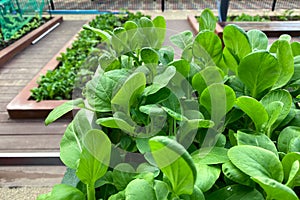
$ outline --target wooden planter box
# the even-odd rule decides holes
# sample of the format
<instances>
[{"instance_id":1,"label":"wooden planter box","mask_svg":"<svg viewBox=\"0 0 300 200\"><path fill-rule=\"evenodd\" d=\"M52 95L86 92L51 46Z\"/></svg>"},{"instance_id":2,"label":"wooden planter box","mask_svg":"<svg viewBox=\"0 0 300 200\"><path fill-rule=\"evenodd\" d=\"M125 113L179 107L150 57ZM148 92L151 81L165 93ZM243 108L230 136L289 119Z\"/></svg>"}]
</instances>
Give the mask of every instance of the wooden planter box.
<instances>
[{"instance_id":1,"label":"wooden planter box","mask_svg":"<svg viewBox=\"0 0 300 200\"><path fill-rule=\"evenodd\" d=\"M217 23L215 32L217 33L220 38L222 38L223 32L224 27L228 24L235 24L239 26L245 30L246 31L253 29L258 29L262 31L269 37L278 37L283 34L288 34L293 37L295 37L300 36L300 21L272 21L270 22L229 22ZM192 27L195 33L199 33L199 25L196 18L193 16L188 16L188 21Z\"/></svg>"},{"instance_id":2,"label":"wooden planter box","mask_svg":"<svg viewBox=\"0 0 300 200\"><path fill-rule=\"evenodd\" d=\"M51 28L58 23L61 23L63 20L64 19L60 16L56 17L54 17L44 24L38 28L32 31L26 35L4 49L0 51L0 68L5 63L11 59L17 54L28 46L36 39Z\"/></svg>"},{"instance_id":3,"label":"wooden planter box","mask_svg":"<svg viewBox=\"0 0 300 200\"><path fill-rule=\"evenodd\" d=\"M38 118L44 118L56 107L67 101L68 100L46 100L38 102L30 99L31 95L30 89L38 86L37 81L42 74L46 74L48 70L53 70L59 66L60 62L55 59L63 52L65 52L68 47L70 47L77 36L77 33L72 39L63 46L60 50L37 74L22 90L7 106L7 110L9 115L11 119ZM65 116L69 118L73 116L71 112Z\"/></svg>"}]
</instances>

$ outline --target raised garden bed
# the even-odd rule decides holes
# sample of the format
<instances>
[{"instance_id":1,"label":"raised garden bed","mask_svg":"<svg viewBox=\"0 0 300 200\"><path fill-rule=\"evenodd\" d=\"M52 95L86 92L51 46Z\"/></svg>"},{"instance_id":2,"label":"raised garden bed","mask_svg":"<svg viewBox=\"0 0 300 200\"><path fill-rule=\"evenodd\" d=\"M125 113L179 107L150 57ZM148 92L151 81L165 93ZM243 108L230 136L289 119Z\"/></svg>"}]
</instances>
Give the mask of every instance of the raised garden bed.
<instances>
[{"instance_id":1,"label":"raised garden bed","mask_svg":"<svg viewBox=\"0 0 300 200\"><path fill-rule=\"evenodd\" d=\"M60 16L55 16L57 17L54 17L44 24L38 28L32 31L23 37L16 41L12 44L5 48L0 51L0 68L5 63L15 56L17 54L28 46L36 39L42 35L44 33L50 29L57 24L62 22L63 20L64 19Z\"/></svg>"},{"instance_id":2,"label":"raised garden bed","mask_svg":"<svg viewBox=\"0 0 300 200\"><path fill-rule=\"evenodd\" d=\"M63 46L60 50L42 69L22 90L7 106L7 110L10 118L14 119L31 118L45 118L49 113L52 110L56 107L67 101L68 100L46 100L38 102L35 100L31 99L31 94L30 90L33 88L38 87L37 80L40 78L41 74L46 74L48 70L53 70L59 66L60 62L56 59L61 53L65 52L68 47L70 47L76 36L74 36L68 43Z\"/></svg>"},{"instance_id":3,"label":"raised garden bed","mask_svg":"<svg viewBox=\"0 0 300 200\"><path fill-rule=\"evenodd\" d=\"M278 37L283 34L288 34L293 37L295 37L300 36L300 31L299 27L300 25L300 21L278 21L258 22L238 22L232 21L230 22L219 22L217 23L215 32L222 38L222 35L224 27L228 24L235 24L239 26L245 30L246 31L254 29L258 29L262 31L269 37ZM199 33L199 25L197 19L193 16L188 16L188 20L192 27L195 33Z\"/></svg>"},{"instance_id":4,"label":"raised garden bed","mask_svg":"<svg viewBox=\"0 0 300 200\"><path fill-rule=\"evenodd\" d=\"M47 77L48 72L58 68L62 66L62 62L59 61L64 57L64 59L69 61L70 57L66 59L66 51L68 47L74 46L76 35L74 38L69 41L43 68L23 89L7 106L7 110L9 114L10 118L14 119L31 118L44 118L56 107L67 101L68 98L64 98L64 96L55 97L58 99L64 99L62 100L48 100L49 97L44 97L37 101L33 97L32 92L33 88L43 90L46 88L40 87L36 81L41 80L41 75L46 75ZM98 23L98 25L104 22L106 24L104 29L109 29L116 26L121 26L125 18L120 17L118 22L113 18L108 16L108 18L102 18L101 23L95 22L90 22L93 24ZM82 36L80 31L77 37L85 37L85 41L89 40L90 42L84 42L83 46L87 46L88 43L92 48L92 43L97 39L91 39L89 34L85 34ZM72 56L75 57L81 56L86 57L83 53L80 55L73 55L74 52L90 52L92 51L81 49L79 51L75 49L71 51ZM138 18L142 16L142 14L138 12L137 14L130 13L126 16L131 19ZM83 67L78 63L83 61L75 60L81 69ZM65 116L71 118L72 116L72 112ZM79 44L77 39L76 45L77 47L83 44ZM64 90L66 86L62 84L61 86ZM74 66L74 63L67 63L70 65ZM78 72L72 71L76 74L81 72ZM71 69L67 69L70 71L75 69ZM57 60L58 56L61 58ZM69 78L68 76L64 78Z\"/></svg>"}]
</instances>

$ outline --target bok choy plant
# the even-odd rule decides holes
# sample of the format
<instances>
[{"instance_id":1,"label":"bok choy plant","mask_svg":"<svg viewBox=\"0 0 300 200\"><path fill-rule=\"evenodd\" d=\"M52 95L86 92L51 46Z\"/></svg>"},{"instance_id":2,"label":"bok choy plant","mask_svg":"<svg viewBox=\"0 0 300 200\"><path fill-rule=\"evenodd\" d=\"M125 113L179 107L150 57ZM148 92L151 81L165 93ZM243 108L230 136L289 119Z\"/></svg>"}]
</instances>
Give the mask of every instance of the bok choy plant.
<instances>
[{"instance_id":1,"label":"bok choy plant","mask_svg":"<svg viewBox=\"0 0 300 200\"><path fill-rule=\"evenodd\" d=\"M201 31L195 36L188 30L170 37L171 42L182 50L181 59L174 59L174 48L164 45L166 30L166 23L164 18L160 16L151 20L144 17L137 21L127 21L123 27L116 28L112 31L105 31L87 26L83 27L100 36L107 46L98 60L99 66L92 79L87 83L83 93L84 98L70 101L56 108L50 113L45 122L49 124L76 107L80 109L66 130L60 144L60 158L68 168L61 184L55 186L50 193L42 195L37 199L81 199L138 200L142 199L161 200L175 199L194 200L257 199L298 200L300 181L300 113L299 109L300 53L300 43L291 41L289 35L283 35L269 47L268 39L264 33L258 30L245 31L237 26L229 25L225 27L222 40L214 32L215 20L210 10L205 9L201 16Z\"/></svg>"}]
</instances>

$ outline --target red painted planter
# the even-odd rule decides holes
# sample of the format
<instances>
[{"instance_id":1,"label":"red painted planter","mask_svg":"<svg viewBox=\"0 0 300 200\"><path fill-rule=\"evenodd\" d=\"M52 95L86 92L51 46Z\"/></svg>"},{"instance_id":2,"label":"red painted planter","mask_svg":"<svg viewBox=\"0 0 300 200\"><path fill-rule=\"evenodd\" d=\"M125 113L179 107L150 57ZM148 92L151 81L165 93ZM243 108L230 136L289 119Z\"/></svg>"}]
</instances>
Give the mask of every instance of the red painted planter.
<instances>
[{"instance_id":1,"label":"red painted planter","mask_svg":"<svg viewBox=\"0 0 300 200\"><path fill-rule=\"evenodd\" d=\"M38 102L30 99L31 94L30 90L33 88L38 86L37 81L41 74L45 74L49 70L53 70L60 65L60 62L55 59L63 52L65 52L68 47L70 47L74 40L76 39L77 35L75 35L69 42L65 44L55 56L43 67L40 71L22 90L7 106L7 110L10 118L14 119L35 118L44 118L56 107L67 101L68 100L46 100ZM72 112L65 116L70 117L72 116Z\"/></svg>"}]
</instances>

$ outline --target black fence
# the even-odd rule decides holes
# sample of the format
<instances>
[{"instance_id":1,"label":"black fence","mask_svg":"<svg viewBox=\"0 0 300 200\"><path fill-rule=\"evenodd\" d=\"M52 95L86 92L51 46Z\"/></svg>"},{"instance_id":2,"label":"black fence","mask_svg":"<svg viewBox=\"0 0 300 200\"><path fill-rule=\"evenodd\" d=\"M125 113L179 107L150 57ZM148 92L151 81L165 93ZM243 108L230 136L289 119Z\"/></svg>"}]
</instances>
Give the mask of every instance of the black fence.
<instances>
[{"instance_id":1,"label":"black fence","mask_svg":"<svg viewBox=\"0 0 300 200\"><path fill-rule=\"evenodd\" d=\"M108 11L124 9L133 10L163 10L161 9L170 10L197 10L207 8L213 9L217 9L217 0L154 0L91 0L48 0L51 4L52 9L59 10L91 10ZM230 0L230 4L229 9L271 9L272 8L273 0ZM275 9L300 9L300 0L277 0Z\"/></svg>"}]
</instances>

